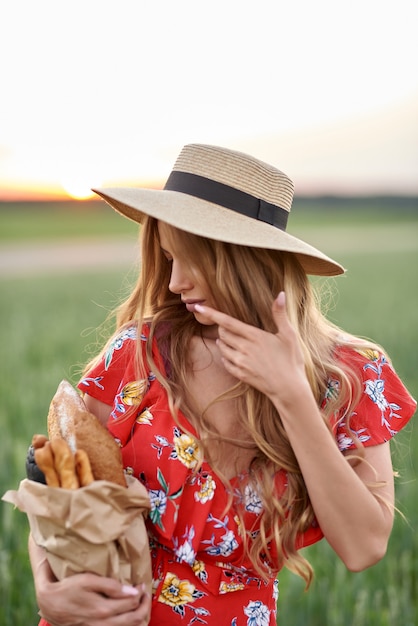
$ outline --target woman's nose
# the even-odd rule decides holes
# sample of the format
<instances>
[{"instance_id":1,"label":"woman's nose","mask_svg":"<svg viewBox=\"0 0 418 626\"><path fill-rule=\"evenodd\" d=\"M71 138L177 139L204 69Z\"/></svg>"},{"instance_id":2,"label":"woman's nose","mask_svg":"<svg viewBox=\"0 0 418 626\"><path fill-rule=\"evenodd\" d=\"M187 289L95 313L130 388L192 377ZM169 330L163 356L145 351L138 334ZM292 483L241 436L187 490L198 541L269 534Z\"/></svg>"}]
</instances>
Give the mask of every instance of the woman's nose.
<instances>
[{"instance_id":1,"label":"woman's nose","mask_svg":"<svg viewBox=\"0 0 418 626\"><path fill-rule=\"evenodd\" d=\"M169 289L172 293L179 294L192 288L193 285L189 273L182 263L174 261L173 260L171 268L171 273L169 285Z\"/></svg>"}]
</instances>

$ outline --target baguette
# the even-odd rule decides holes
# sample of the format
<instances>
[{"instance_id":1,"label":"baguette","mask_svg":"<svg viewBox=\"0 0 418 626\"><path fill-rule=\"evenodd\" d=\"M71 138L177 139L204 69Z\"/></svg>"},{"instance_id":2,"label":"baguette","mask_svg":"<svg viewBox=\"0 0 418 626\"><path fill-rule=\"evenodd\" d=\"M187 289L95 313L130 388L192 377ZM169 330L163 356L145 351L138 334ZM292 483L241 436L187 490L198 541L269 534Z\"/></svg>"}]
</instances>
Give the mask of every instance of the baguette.
<instances>
[{"instance_id":1,"label":"baguette","mask_svg":"<svg viewBox=\"0 0 418 626\"><path fill-rule=\"evenodd\" d=\"M43 446L35 449L34 453L34 457L37 467L44 473L46 484L51 487L60 487L60 482L58 474L55 467L55 462L50 442L46 440Z\"/></svg>"},{"instance_id":2,"label":"baguette","mask_svg":"<svg viewBox=\"0 0 418 626\"><path fill-rule=\"evenodd\" d=\"M76 473L81 487L86 486L90 484L94 481L94 477L88 455L83 449L77 449L74 456Z\"/></svg>"},{"instance_id":3,"label":"baguette","mask_svg":"<svg viewBox=\"0 0 418 626\"><path fill-rule=\"evenodd\" d=\"M50 447L51 447L54 459L54 466L59 478L60 487L67 489L78 489L80 485L76 472L75 457L66 441L60 437L56 437L50 441Z\"/></svg>"}]
</instances>

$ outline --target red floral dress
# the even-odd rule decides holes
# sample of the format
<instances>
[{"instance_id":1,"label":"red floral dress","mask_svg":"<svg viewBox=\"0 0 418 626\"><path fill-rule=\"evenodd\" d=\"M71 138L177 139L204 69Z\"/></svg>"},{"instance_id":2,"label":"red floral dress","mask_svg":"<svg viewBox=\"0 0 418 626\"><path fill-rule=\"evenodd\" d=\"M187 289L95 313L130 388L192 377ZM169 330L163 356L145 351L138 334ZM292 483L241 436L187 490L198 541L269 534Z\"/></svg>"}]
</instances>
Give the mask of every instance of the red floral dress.
<instances>
[{"instance_id":1,"label":"red floral dress","mask_svg":"<svg viewBox=\"0 0 418 626\"><path fill-rule=\"evenodd\" d=\"M148 488L152 509L147 522L153 563L153 604L150 626L203 624L214 626L270 626L276 625L276 607L278 595L277 566L272 568L270 580L266 582L259 577L243 554L242 531L236 509L238 502L245 510L245 526L255 532L262 512L262 503L256 491L249 485L243 490L237 488L243 477L237 477L231 481L236 490L234 505L225 512L228 496L227 490L220 479L204 459L198 472L193 471L202 458L194 429L184 416L180 416L180 426L174 421L170 412L166 393L151 371L144 380L137 380L135 360L137 340L145 346L149 327L144 326L139 337L135 325L123 330L115 337L103 359L79 384L81 391L113 407L108 427L121 447L126 471L136 477ZM384 357L378 353L361 353L344 348L338 356L357 368L364 381L364 393L352 418L351 426L365 446L378 444L389 439L405 425L414 412L416 404ZM315 522L298 540L298 547L310 546L324 536ZM353 441L344 423L336 425L336 438L342 451L354 446ZM279 494L286 489L286 472L277 473L276 483ZM154 338L153 355L156 363L164 372L164 363ZM329 381L328 397L338 391L337 382Z\"/></svg>"}]
</instances>

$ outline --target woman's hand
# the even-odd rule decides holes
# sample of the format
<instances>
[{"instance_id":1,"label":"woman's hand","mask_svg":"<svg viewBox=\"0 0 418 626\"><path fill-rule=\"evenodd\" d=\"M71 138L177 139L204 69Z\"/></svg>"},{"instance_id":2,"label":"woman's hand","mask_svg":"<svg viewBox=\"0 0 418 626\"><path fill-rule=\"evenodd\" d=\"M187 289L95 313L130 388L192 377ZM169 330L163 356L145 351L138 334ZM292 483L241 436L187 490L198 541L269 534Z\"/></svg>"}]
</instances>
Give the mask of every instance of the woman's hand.
<instances>
[{"instance_id":1,"label":"woman's hand","mask_svg":"<svg viewBox=\"0 0 418 626\"><path fill-rule=\"evenodd\" d=\"M143 586L133 587L125 586L114 580L87 573L74 575L58 582L50 582L37 590L38 605L42 616L53 626L146 626L149 620L151 601L150 597Z\"/></svg>"},{"instance_id":2,"label":"woman's hand","mask_svg":"<svg viewBox=\"0 0 418 626\"><path fill-rule=\"evenodd\" d=\"M219 327L219 345L225 368L235 377L258 389L270 398L278 411L301 470L317 520L327 540L349 569L353 571L359 571L377 562L385 552L393 521L393 474L389 443L364 448L364 462L352 468L338 449L334 438L324 421L309 385L305 370L303 352L296 333L286 314L283 291L273 303L273 314L277 327L277 333L267 333L207 307L195 305L197 311ZM379 498L367 487L372 483L380 484Z\"/></svg>"},{"instance_id":3,"label":"woman's hand","mask_svg":"<svg viewBox=\"0 0 418 626\"><path fill-rule=\"evenodd\" d=\"M273 303L272 312L277 328L277 333L268 332L242 322L207 306L195 305L196 310L218 326L219 339L217 341L225 369L236 378L254 387L269 397L272 401L279 400L285 403L287 396L290 401L300 387L308 382L305 373L303 353L295 331L288 318L286 311L285 293L281 292Z\"/></svg>"},{"instance_id":4,"label":"woman's hand","mask_svg":"<svg viewBox=\"0 0 418 626\"><path fill-rule=\"evenodd\" d=\"M53 626L142 626L148 625L151 608L151 597L143 586L134 587L123 585L116 580L95 575L90 573L76 574L60 581L56 580L46 558L44 549L37 546L30 535L29 544L29 552L33 571L37 601L42 617Z\"/></svg>"}]
</instances>

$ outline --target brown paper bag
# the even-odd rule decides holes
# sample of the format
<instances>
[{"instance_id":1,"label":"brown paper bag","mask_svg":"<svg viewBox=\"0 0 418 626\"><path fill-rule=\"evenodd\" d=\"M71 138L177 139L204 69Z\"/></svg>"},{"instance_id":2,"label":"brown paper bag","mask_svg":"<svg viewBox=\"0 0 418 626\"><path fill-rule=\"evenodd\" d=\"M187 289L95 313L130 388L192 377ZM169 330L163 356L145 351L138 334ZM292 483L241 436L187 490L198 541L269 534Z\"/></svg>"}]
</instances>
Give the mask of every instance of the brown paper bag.
<instances>
[{"instance_id":1,"label":"brown paper bag","mask_svg":"<svg viewBox=\"0 0 418 626\"><path fill-rule=\"evenodd\" d=\"M144 583L151 594L151 566L149 545L144 519L150 507L148 494L144 486L137 480L127 476L127 489L107 481L95 481L83 488L72 490L51 487L26 479L22 480L17 491L8 491L2 499L17 506L21 511L27 514L34 541L45 548L50 565L58 581L75 573L90 572L119 580L123 584L134 585Z\"/></svg>"}]
</instances>

